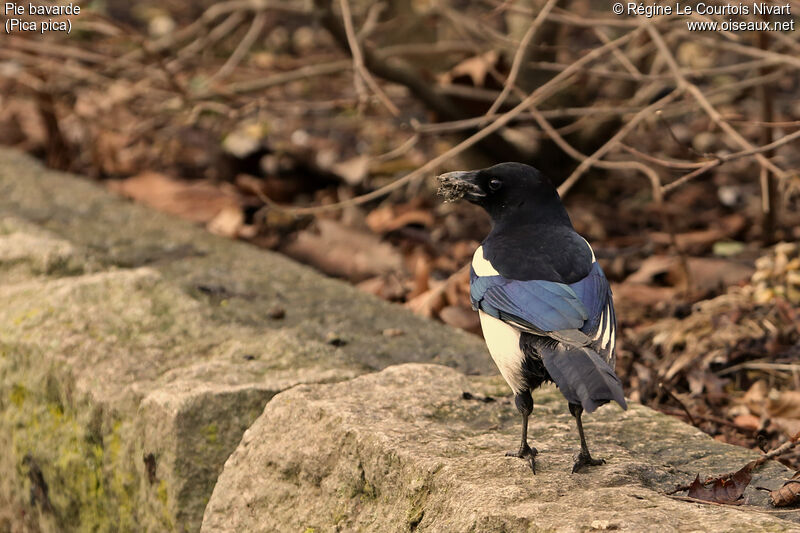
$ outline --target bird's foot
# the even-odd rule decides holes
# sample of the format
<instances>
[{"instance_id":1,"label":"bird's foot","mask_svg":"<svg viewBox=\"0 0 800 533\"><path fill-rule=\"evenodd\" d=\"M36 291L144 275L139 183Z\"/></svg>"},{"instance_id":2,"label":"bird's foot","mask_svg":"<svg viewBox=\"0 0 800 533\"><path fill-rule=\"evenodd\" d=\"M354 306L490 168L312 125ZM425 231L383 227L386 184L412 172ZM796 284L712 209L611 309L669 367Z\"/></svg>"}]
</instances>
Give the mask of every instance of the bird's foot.
<instances>
[{"instance_id":1,"label":"bird's foot","mask_svg":"<svg viewBox=\"0 0 800 533\"><path fill-rule=\"evenodd\" d=\"M510 451L505 454L508 457L515 457L527 460L528 463L534 475L536 474L535 465L535 458L539 451L535 448L530 447L526 442L520 448L518 451Z\"/></svg>"},{"instance_id":2,"label":"bird's foot","mask_svg":"<svg viewBox=\"0 0 800 533\"><path fill-rule=\"evenodd\" d=\"M581 451L578 456L576 461L573 466L572 473L575 473L585 466L598 466L606 463L604 459L596 459L592 458L588 452Z\"/></svg>"}]
</instances>

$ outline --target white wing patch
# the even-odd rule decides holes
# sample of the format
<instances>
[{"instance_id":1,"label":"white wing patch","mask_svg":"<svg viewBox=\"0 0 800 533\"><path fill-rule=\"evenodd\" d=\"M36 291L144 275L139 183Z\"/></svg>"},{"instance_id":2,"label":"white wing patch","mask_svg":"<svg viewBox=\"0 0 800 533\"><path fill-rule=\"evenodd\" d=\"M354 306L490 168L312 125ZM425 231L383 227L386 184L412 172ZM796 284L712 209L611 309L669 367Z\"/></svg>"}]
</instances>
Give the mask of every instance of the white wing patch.
<instances>
[{"instance_id":1,"label":"white wing patch","mask_svg":"<svg viewBox=\"0 0 800 533\"><path fill-rule=\"evenodd\" d=\"M484 256L482 246L479 246L474 253L472 261L472 267L476 274L477 275L482 277L489 276L496 276L500 274Z\"/></svg>"},{"instance_id":2,"label":"white wing patch","mask_svg":"<svg viewBox=\"0 0 800 533\"><path fill-rule=\"evenodd\" d=\"M524 387L524 382L521 373L524 355L519 345L520 337L520 331L508 324L479 310L481 326L486 343L492 358L506 381L515 393L520 392Z\"/></svg>"},{"instance_id":3,"label":"white wing patch","mask_svg":"<svg viewBox=\"0 0 800 533\"><path fill-rule=\"evenodd\" d=\"M615 332L615 328L613 324L612 325L612 332L610 338L609 355L610 353L613 357L614 352L615 342L616 337Z\"/></svg>"},{"instance_id":4,"label":"white wing patch","mask_svg":"<svg viewBox=\"0 0 800 533\"><path fill-rule=\"evenodd\" d=\"M600 347L604 349L608 348L609 352L613 353L615 342L615 327L608 303L602 313L598 324L598 328L593 338L594 341L599 341Z\"/></svg>"},{"instance_id":5,"label":"white wing patch","mask_svg":"<svg viewBox=\"0 0 800 533\"><path fill-rule=\"evenodd\" d=\"M601 345L604 349L608 345L612 331L612 328L610 322L610 314L606 308L603 313L603 321L602 338Z\"/></svg>"},{"instance_id":6,"label":"white wing patch","mask_svg":"<svg viewBox=\"0 0 800 533\"><path fill-rule=\"evenodd\" d=\"M592 257L592 263L594 263L596 262L596 258L593 250L591 246L586 239L581 236L581 237L584 241L588 247L591 253Z\"/></svg>"},{"instance_id":7,"label":"white wing patch","mask_svg":"<svg viewBox=\"0 0 800 533\"><path fill-rule=\"evenodd\" d=\"M603 334L603 330L604 328L603 323L606 316L606 313L605 308L604 310L601 314L598 324L598 330L597 328L594 338L593 336L593 340L600 340Z\"/></svg>"}]
</instances>

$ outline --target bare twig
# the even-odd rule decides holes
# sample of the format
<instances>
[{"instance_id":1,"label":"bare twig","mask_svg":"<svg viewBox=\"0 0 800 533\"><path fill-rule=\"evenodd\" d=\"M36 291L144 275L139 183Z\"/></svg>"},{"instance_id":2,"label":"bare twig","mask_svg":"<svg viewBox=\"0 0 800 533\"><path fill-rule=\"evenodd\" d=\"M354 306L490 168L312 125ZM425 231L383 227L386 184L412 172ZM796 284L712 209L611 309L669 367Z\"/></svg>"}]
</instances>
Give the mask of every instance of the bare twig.
<instances>
[{"instance_id":1,"label":"bare twig","mask_svg":"<svg viewBox=\"0 0 800 533\"><path fill-rule=\"evenodd\" d=\"M741 363L716 372L717 375L725 375L734 373L740 370L762 370L766 371L770 370L780 372L786 372L791 373L800 372L800 364L786 363L772 363L752 361Z\"/></svg>"},{"instance_id":2,"label":"bare twig","mask_svg":"<svg viewBox=\"0 0 800 533\"><path fill-rule=\"evenodd\" d=\"M383 162L395 159L405 154L415 146L419 140L420 136L417 132L399 146L385 153L378 155L373 158L376 162Z\"/></svg>"},{"instance_id":3,"label":"bare twig","mask_svg":"<svg viewBox=\"0 0 800 533\"><path fill-rule=\"evenodd\" d=\"M359 102L359 110L365 105L368 97L365 84L367 79L371 78L370 73L365 68L360 46L353 27L352 17L348 0L340 0L340 7L342 14L343 25L345 29L348 44L353 61L353 83ZM388 109L397 117L397 109L392 104Z\"/></svg>"},{"instance_id":4,"label":"bare twig","mask_svg":"<svg viewBox=\"0 0 800 533\"><path fill-rule=\"evenodd\" d=\"M716 159L708 162L696 170L687 174L663 187L663 193L665 194L679 187L689 181L722 164L736 159L769 151L789 143L800 138L800 129L768 145L756 148L745 150L731 154L723 155L715 155Z\"/></svg>"},{"instance_id":5,"label":"bare twig","mask_svg":"<svg viewBox=\"0 0 800 533\"><path fill-rule=\"evenodd\" d=\"M644 76L633 64L627 56L618 49L614 49L612 53L617 60L633 77L637 81L641 80ZM610 39L601 29L596 26L592 27L593 32L600 40L604 44L610 41Z\"/></svg>"},{"instance_id":6,"label":"bare twig","mask_svg":"<svg viewBox=\"0 0 800 533\"><path fill-rule=\"evenodd\" d=\"M206 34L200 36L181 49L175 54L176 58L167 64L169 69L177 69L181 62L200 53L204 49L209 48L222 39L234 32L245 19L246 17L244 13L240 11L236 11L231 13L219 24Z\"/></svg>"},{"instance_id":7,"label":"bare twig","mask_svg":"<svg viewBox=\"0 0 800 533\"><path fill-rule=\"evenodd\" d=\"M718 126L731 138L744 149L754 149L753 145L743 137L723 119L719 113L710 103L697 86L687 80L680 70L674 57L656 28L653 24L645 24L648 32L673 73L679 86L691 94L713 121ZM754 152L755 157L762 166L781 178L785 178L787 174L758 152Z\"/></svg>"},{"instance_id":8,"label":"bare twig","mask_svg":"<svg viewBox=\"0 0 800 533\"><path fill-rule=\"evenodd\" d=\"M223 65L216 73L211 76L211 80L221 79L227 77L238 65L251 48L255 41L261 33L267 20L267 14L264 11L256 13L250 26L240 42Z\"/></svg>"},{"instance_id":9,"label":"bare twig","mask_svg":"<svg viewBox=\"0 0 800 533\"><path fill-rule=\"evenodd\" d=\"M754 512L764 514L775 514L800 512L800 509L774 510L753 508L752 506L739 506L704 500L683 496L676 495L667 493L667 496L672 499L679 501L724 507L731 509L736 509L750 513Z\"/></svg>"},{"instance_id":10,"label":"bare twig","mask_svg":"<svg viewBox=\"0 0 800 533\"><path fill-rule=\"evenodd\" d=\"M649 179L653 192L654 198L657 203L661 204L661 183L657 173L647 166L635 161L598 161L593 164L599 168L610 169L631 169L639 171ZM579 161L585 161L588 157L570 145L552 126L539 111L534 108L531 112L535 117L540 126L555 143L570 156Z\"/></svg>"},{"instance_id":11,"label":"bare twig","mask_svg":"<svg viewBox=\"0 0 800 533\"><path fill-rule=\"evenodd\" d=\"M686 415L691 425L695 426L697 425L694 418L692 414L681 399L668 387L662 382L658 382L658 387L666 392L680 407Z\"/></svg>"},{"instance_id":12,"label":"bare twig","mask_svg":"<svg viewBox=\"0 0 800 533\"><path fill-rule=\"evenodd\" d=\"M704 166L707 163L701 162L692 162L672 159L660 158L644 153L633 147L622 143L620 143L620 148L644 160L667 168L680 169L693 169Z\"/></svg>"},{"instance_id":13,"label":"bare twig","mask_svg":"<svg viewBox=\"0 0 800 533\"><path fill-rule=\"evenodd\" d=\"M352 60L346 59L304 66L291 71L281 73L272 75L265 78L232 83L224 87L224 91L235 94L240 94L262 90L271 87L281 85L295 81L301 80L338 73L349 69L352 65Z\"/></svg>"},{"instance_id":14,"label":"bare twig","mask_svg":"<svg viewBox=\"0 0 800 533\"><path fill-rule=\"evenodd\" d=\"M522 113L529 107L550 96L556 87L563 81L571 77L585 65L601 56L614 47L619 46L631 40L641 32L638 28L606 44L594 49L582 57L556 76L535 90L522 102L507 112L501 115L484 128L475 133L452 148L434 158L416 170L393 182L369 193L331 204L301 208L291 208L283 207L279 209L298 215L305 215L341 209L354 205L360 205L381 197L410 183L426 176L446 161L474 145L501 128Z\"/></svg>"},{"instance_id":15,"label":"bare twig","mask_svg":"<svg viewBox=\"0 0 800 533\"><path fill-rule=\"evenodd\" d=\"M691 33L692 39L699 39L704 43L712 47L725 50L734 51L752 57L774 60L774 62L783 64L790 65L796 68L800 67L800 55L783 54L769 50L763 50L756 47L719 40Z\"/></svg>"},{"instance_id":16,"label":"bare twig","mask_svg":"<svg viewBox=\"0 0 800 533\"><path fill-rule=\"evenodd\" d=\"M774 242L778 213L778 190L776 177L772 175L767 168L761 167L760 180L763 219L762 238L766 245ZM761 118L763 122L770 122L775 119L771 86L766 84L758 87L757 92L761 102ZM761 144L766 145L773 142L773 129L767 126L761 126ZM759 47L763 50L769 49L769 35L764 31L759 31L758 36ZM770 67L763 67L759 70L763 76L769 74ZM764 153L765 157L770 158L774 155L771 150Z\"/></svg>"},{"instance_id":17,"label":"bare twig","mask_svg":"<svg viewBox=\"0 0 800 533\"><path fill-rule=\"evenodd\" d=\"M519 74L522 63L529 47L534 37L549 13L556 4L557 0L548 0L532 22L522 39L515 53L513 60L511 69L502 91L495 101L484 116L484 121L488 121L490 116L500 109L509 93L514 85ZM481 125L485 124L486 122L481 123Z\"/></svg>"},{"instance_id":18,"label":"bare twig","mask_svg":"<svg viewBox=\"0 0 800 533\"><path fill-rule=\"evenodd\" d=\"M621 106L617 108L596 107L564 108L549 110L539 110L538 114L547 119L594 116L599 115L607 115L611 116L639 112L642 107L625 107ZM467 130L473 128L484 120L484 116L467 119L429 124L422 124L415 128L420 133L434 134ZM529 112L521 114L515 118L514 123L536 120L536 114ZM566 128L570 130L574 127L570 125L557 130L563 134ZM488 118L495 118L502 115L495 113Z\"/></svg>"},{"instance_id":19,"label":"bare twig","mask_svg":"<svg viewBox=\"0 0 800 533\"><path fill-rule=\"evenodd\" d=\"M673 100L682 93L680 90L675 90L641 110L624 125L617 132L614 136L579 165L573 172L559 187L559 194L563 196L569 191L585 172L590 168L601 158L613 149L644 119L649 116L654 112Z\"/></svg>"},{"instance_id":20,"label":"bare twig","mask_svg":"<svg viewBox=\"0 0 800 533\"><path fill-rule=\"evenodd\" d=\"M104 54L78 48L64 45L64 43L54 44L41 40L22 38L12 35L4 37L4 47L10 47L65 58L77 59L83 62L99 65L106 64L112 59Z\"/></svg>"},{"instance_id":21,"label":"bare twig","mask_svg":"<svg viewBox=\"0 0 800 533\"><path fill-rule=\"evenodd\" d=\"M347 36L347 42L350 46L350 52L353 56L353 66L357 77L356 82L356 92L360 92L358 78L364 81L390 113L396 117L400 117L400 111L392 102L383 90L364 64L364 57L361 53L361 47L358 42L353 25L353 17L350 12L350 3L346 0L339 0L339 6L342 11L342 20L344 23L344 30Z\"/></svg>"},{"instance_id":22,"label":"bare twig","mask_svg":"<svg viewBox=\"0 0 800 533\"><path fill-rule=\"evenodd\" d=\"M770 460L782 455L791 450L800 444L800 433L795 435L785 443L777 448L765 454L755 461L755 467L759 466Z\"/></svg>"},{"instance_id":23,"label":"bare twig","mask_svg":"<svg viewBox=\"0 0 800 533\"><path fill-rule=\"evenodd\" d=\"M756 432L752 428L740 425L726 419L706 414L697 413L693 416L697 420L711 422L715 424L733 428L740 432L752 434ZM671 416L677 416L689 418L688 413L682 410L658 408L658 411ZM683 489L679 489L675 491L682 490L687 490L688 487Z\"/></svg>"},{"instance_id":24,"label":"bare twig","mask_svg":"<svg viewBox=\"0 0 800 533\"><path fill-rule=\"evenodd\" d=\"M376 28L381 14L387 6L385 2L376 2L369 7L367 14L361 28L356 35L359 42L368 37Z\"/></svg>"}]
</instances>

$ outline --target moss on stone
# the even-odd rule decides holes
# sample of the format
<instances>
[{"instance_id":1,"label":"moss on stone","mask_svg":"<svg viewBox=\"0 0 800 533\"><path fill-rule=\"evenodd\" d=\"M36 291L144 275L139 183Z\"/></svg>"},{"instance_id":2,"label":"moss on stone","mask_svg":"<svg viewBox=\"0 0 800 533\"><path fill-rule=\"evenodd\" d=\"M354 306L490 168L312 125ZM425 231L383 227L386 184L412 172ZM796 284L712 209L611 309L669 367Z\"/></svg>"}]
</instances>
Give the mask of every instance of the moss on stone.
<instances>
[{"instance_id":1,"label":"moss on stone","mask_svg":"<svg viewBox=\"0 0 800 533\"><path fill-rule=\"evenodd\" d=\"M162 479L160 480L156 491L158 500L161 505L161 521L169 531L174 531L174 525L172 519L172 514L169 508L169 493L166 481Z\"/></svg>"},{"instance_id":2,"label":"moss on stone","mask_svg":"<svg viewBox=\"0 0 800 533\"><path fill-rule=\"evenodd\" d=\"M136 509L133 504L134 474L125 463L122 448L124 427L121 421L107 421L101 443L86 437L87 408L83 401L68 405L52 400L53 384L47 385L47 374L41 375L19 363L23 360L36 360L41 354L19 352L0 361L0 390L6 388L11 401L0 413L0 427L13 430L0 440L7 440L2 447L7 451L0 460L4 471L18 471L28 482L9 490L9 497L26 512L47 514L59 530L71 530L78 524L87 531L136 531ZM40 471L47 489L30 485L37 477L29 475L32 464ZM27 494L32 493L46 494L32 500ZM2 384L12 382L10 388Z\"/></svg>"},{"instance_id":3,"label":"moss on stone","mask_svg":"<svg viewBox=\"0 0 800 533\"><path fill-rule=\"evenodd\" d=\"M218 435L219 429L217 423L210 423L204 427L203 431L205 435L206 442L209 444L217 444L218 440Z\"/></svg>"},{"instance_id":4,"label":"moss on stone","mask_svg":"<svg viewBox=\"0 0 800 533\"><path fill-rule=\"evenodd\" d=\"M12 473L0 482L0 507L14 508L13 516L28 516L25 527L56 531L83 530L197 530L206 504L226 458L273 395L301 383L333 383L399 362L436 360L475 373L493 368L482 344L468 335L443 328L276 255L208 234L203 230L120 199L86 181L46 170L25 155L0 148L0 309L0 449L13 450L0 459L0 470ZM30 502L28 470L21 462L29 455L48 485L50 504ZM229 291L212 299L201 295L200 286L223 286ZM266 314L278 302L288 311L284 320L270 320ZM396 326L410 333L400 338L383 337L382 330ZM165 407L144 416L141 408L148 399ZM349 342L336 348L325 341L330 331ZM357 499L372 497L378 489L365 482ZM159 459L157 468L142 461L150 455ZM340 301L348 301L348 313L341 313Z\"/></svg>"}]
</instances>

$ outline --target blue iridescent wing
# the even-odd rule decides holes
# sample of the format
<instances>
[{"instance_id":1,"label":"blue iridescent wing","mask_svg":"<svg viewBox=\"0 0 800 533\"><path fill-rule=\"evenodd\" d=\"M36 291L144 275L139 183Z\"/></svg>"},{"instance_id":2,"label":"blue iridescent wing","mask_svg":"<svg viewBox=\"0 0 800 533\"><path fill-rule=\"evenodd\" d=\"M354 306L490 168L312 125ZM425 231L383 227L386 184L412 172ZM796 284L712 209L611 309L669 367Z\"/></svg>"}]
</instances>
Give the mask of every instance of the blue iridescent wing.
<instances>
[{"instance_id":1,"label":"blue iridescent wing","mask_svg":"<svg viewBox=\"0 0 800 533\"><path fill-rule=\"evenodd\" d=\"M594 263L591 271L583 280L570 284L539 280L510 280L499 275L479 276L471 269L470 294L473 308L481 310L522 330L553 337L559 340L593 347L604 359L609 360L613 353L615 323L613 305L609 285L599 264Z\"/></svg>"}]
</instances>

